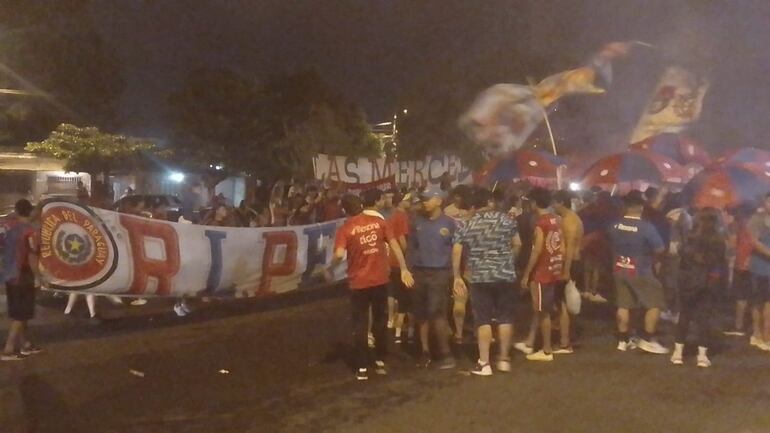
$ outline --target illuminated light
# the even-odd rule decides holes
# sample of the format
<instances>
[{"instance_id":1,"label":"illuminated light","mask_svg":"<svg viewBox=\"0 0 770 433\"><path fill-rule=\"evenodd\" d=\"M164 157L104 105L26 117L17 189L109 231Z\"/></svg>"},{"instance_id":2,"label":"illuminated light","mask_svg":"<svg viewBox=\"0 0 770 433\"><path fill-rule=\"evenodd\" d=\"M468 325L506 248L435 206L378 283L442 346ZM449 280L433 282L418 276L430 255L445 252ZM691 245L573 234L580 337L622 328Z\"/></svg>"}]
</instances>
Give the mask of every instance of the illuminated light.
<instances>
[{"instance_id":1,"label":"illuminated light","mask_svg":"<svg viewBox=\"0 0 770 433\"><path fill-rule=\"evenodd\" d=\"M770 172L766 171L765 170L764 175L770 177Z\"/></svg>"},{"instance_id":2,"label":"illuminated light","mask_svg":"<svg viewBox=\"0 0 770 433\"><path fill-rule=\"evenodd\" d=\"M407 109L403 109L403 114L408 114L408 110Z\"/></svg>"},{"instance_id":3,"label":"illuminated light","mask_svg":"<svg viewBox=\"0 0 770 433\"><path fill-rule=\"evenodd\" d=\"M581 190L581 186L580 183L574 182L570 182L569 187L570 190L573 191L579 191Z\"/></svg>"},{"instance_id":4,"label":"illuminated light","mask_svg":"<svg viewBox=\"0 0 770 433\"><path fill-rule=\"evenodd\" d=\"M179 183L183 182L185 178L185 174L178 172L173 172L168 175L169 180L170 180L174 182Z\"/></svg>"},{"instance_id":5,"label":"illuminated light","mask_svg":"<svg viewBox=\"0 0 770 433\"><path fill-rule=\"evenodd\" d=\"M673 167L668 163L666 162L663 163L664 168L668 169L669 170Z\"/></svg>"},{"instance_id":6,"label":"illuminated light","mask_svg":"<svg viewBox=\"0 0 770 433\"><path fill-rule=\"evenodd\" d=\"M603 177L608 175L609 174L609 170L607 169L605 169L600 172L600 176L602 176Z\"/></svg>"},{"instance_id":7,"label":"illuminated light","mask_svg":"<svg viewBox=\"0 0 770 433\"><path fill-rule=\"evenodd\" d=\"M217 170L221 170L223 169L223 165L216 165L214 168Z\"/></svg>"},{"instance_id":8,"label":"illuminated light","mask_svg":"<svg viewBox=\"0 0 770 433\"><path fill-rule=\"evenodd\" d=\"M532 160L528 162L528 165L532 167L537 167L538 165L538 163L536 161Z\"/></svg>"}]
</instances>

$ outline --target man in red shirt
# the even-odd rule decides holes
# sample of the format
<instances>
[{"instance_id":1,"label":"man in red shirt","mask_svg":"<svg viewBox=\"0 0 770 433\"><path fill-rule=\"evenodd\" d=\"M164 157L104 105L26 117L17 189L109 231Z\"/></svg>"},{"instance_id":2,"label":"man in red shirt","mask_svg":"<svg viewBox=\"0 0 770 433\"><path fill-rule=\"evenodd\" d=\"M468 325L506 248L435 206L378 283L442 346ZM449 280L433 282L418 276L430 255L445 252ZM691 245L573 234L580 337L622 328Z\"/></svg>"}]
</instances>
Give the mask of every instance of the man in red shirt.
<instances>
[{"instance_id":1,"label":"man in red shirt","mask_svg":"<svg viewBox=\"0 0 770 433\"><path fill-rule=\"evenodd\" d=\"M526 344L529 349L533 346L538 326L542 334L543 346L541 350L527 355L527 360L538 361L553 361L553 353L551 339L551 313L556 305L560 305L562 299L557 299L557 285L563 278L564 247L561 226L558 216L549 212L548 208L551 204L551 192L542 188L535 188L529 193L529 198L535 205L535 210L537 217L534 233L533 245L528 264L522 276L521 283L524 288L529 287L532 298L534 317Z\"/></svg>"},{"instance_id":2,"label":"man in red shirt","mask_svg":"<svg viewBox=\"0 0 770 433\"><path fill-rule=\"evenodd\" d=\"M39 275L37 249L36 228L30 221L33 208L32 204L26 199L21 199L15 205L16 220L10 229L5 233L4 246L4 279L6 287L8 310L8 315L11 320L8 337L3 351L0 355L0 361L13 361L22 360L27 356L43 351L30 342L26 333L27 322L34 317L36 291L35 284L35 276Z\"/></svg>"},{"instance_id":3,"label":"man in red shirt","mask_svg":"<svg viewBox=\"0 0 770 433\"><path fill-rule=\"evenodd\" d=\"M395 254L390 254L389 257L391 269L389 290L388 307L388 328L395 328L395 343L401 343L401 334L406 314L411 313L411 292L402 284L399 264ZM398 204L387 219L393 231L393 235L401 247L402 253L406 253L406 236L409 232L409 223L408 210L412 203L407 200L408 196L404 196L404 199L398 198ZM410 319L410 327L414 321Z\"/></svg>"},{"instance_id":4,"label":"man in red shirt","mask_svg":"<svg viewBox=\"0 0 770 433\"><path fill-rule=\"evenodd\" d=\"M390 280L389 255L388 246L398 262L402 281L405 286L412 287L414 280L406 265L399 242L393 234L393 230L379 211L383 204L383 193L375 188L361 193L362 212L351 217L336 231L334 256L327 272L327 279L331 278L333 271L347 255L347 266L348 282L351 294L354 358L357 380L368 380L368 346L367 342L370 307L372 315L372 329L375 339L375 372L382 375L386 373L384 361L387 350L387 306L388 284Z\"/></svg>"}]
</instances>

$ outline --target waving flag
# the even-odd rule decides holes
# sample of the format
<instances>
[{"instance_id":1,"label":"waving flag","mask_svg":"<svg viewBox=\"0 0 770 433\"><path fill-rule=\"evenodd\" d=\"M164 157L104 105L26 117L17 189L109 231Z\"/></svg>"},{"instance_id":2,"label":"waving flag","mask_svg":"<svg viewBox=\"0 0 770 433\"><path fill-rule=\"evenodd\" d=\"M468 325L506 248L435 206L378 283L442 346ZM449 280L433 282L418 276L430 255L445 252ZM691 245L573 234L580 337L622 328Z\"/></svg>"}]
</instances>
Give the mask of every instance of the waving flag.
<instances>
[{"instance_id":1,"label":"waving flag","mask_svg":"<svg viewBox=\"0 0 770 433\"><path fill-rule=\"evenodd\" d=\"M703 99L709 86L708 80L679 67L674 66L666 69L644 113L632 134L630 142L635 143L662 133L677 133L681 132L698 119L701 112Z\"/></svg>"},{"instance_id":2,"label":"waving flag","mask_svg":"<svg viewBox=\"0 0 770 433\"><path fill-rule=\"evenodd\" d=\"M562 97L573 94L599 94L606 90L596 85L597 77L601 77L606 84L611 81L611 73L610 60L626 54L633 43L624 42L609 44L593 57L587 66L563 72L547 77L536 85L498 84L486 89L479 95L466 113L461 116L459 123L460 128L481 147L487 157L498 157L520 148L544 117L544 109Z\"/></svg>"}]
</instances>

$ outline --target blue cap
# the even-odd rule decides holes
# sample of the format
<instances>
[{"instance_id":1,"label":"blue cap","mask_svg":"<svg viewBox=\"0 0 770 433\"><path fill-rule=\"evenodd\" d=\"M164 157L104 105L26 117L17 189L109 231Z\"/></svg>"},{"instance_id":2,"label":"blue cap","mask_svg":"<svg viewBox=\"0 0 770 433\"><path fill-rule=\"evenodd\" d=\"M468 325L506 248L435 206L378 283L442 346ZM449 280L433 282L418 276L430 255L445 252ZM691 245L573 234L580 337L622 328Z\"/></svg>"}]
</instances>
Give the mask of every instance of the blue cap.
<instances>
[{"instance_id":1,"label":"blue cap","mask_svg":"<svg viewBox=\"0 0 770 433\"><path fill-rule=\"evenodd\" d=\"M429 187L424 191L420 194L421 200L428 200L437 197L443 199L447 198L447 193L439 188L437 185L434 185Z\"/></svg>"}]
</instances>

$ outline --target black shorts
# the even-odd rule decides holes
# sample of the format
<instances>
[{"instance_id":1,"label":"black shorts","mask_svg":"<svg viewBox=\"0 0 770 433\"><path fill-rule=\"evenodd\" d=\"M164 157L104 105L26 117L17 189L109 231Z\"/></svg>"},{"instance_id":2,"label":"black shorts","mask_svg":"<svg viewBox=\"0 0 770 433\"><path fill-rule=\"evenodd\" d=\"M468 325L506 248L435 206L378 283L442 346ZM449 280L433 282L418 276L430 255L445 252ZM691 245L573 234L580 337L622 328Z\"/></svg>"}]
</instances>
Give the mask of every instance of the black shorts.
<instances>
[{"instance_id":1,"label":"black shorts","mask_svg":"<svg viewBox=\"0 0 770 433\"><path fill-rule=\"evenodd\" d=\"M447 269L415 269L413 273L415 284L412 295L412 307L415 318L418 322L441 318L446 318L448 313L449 294L451 279L451 271Z\"/></svg>"},{"instance_id":2,"label":"black shorts","mask_svg":"<svg viewBox=\"0 0 770 433\"><path fill-rule=\"evenodd\" d=\"M748 301L752 296L752 277L750 272L745 270L735 270L734 273L732 287L733 297L738 301Z\"/></svg>"},{"instance_id":3,"label":"black shorts","mask_svg":"<svg viewBox=\"0 0 770 433\"><path fill-rule=\"evenodd\" d=\"M542 283L532 282L530 287L531 291L534 312L549 312L553 311L556 305L557 297L557 287L560 283L559 282L549 283Z\"/></svg>"},{"instance_id":4,"label":"black shorts","mask_svg":"<svg viewBox=\"0 0 770 433\"><path fill-rule=\"evenodd\" d=\"M401 273L400 268L391 268L390 279L388 291L388 296L396 299L398 306L398 313L411 313L412 307L412 290L407 288L403 283L401 279Z\"/></svg>"},{"instance_id":5,"label":"black shorts","mask_svg":"<svg viewBox=\"0 0 770 433\"><path fill-rule=\"evenodd\" d=\"M766 303L770 302L770 277L765 276L753 275L752 291L750 299L753 306L760 306Z\"/></svg>"},{"instance_id":6,"label":"black shorts","mask_svg":"<svg viewBox=\"0 0 770 433\"><path fill-rule=\"evenodd\" d=\"M35 309L36 291L34 284L34 277L29 278L21 277L17 282L6 282L6 290L8 311L8 315L11 320L18 321L26 321L31 320L34 316Z\"/></svg>"},{"instance_id":7,"label":"black shorts","mask_svg":"<svg viewBox=\"0 0 770 433\"><path fill-rule=\"evenodd\" d=\"M471 283L469 287L473 313L475 322L477 326L490 325L494 318L498 324L513 324L516 293L513 282L485 282L483 283Z\"/></svg>"}]
</instances>

